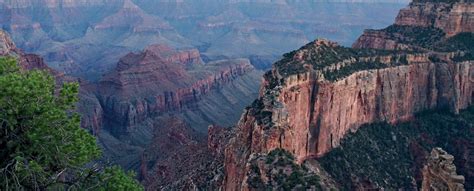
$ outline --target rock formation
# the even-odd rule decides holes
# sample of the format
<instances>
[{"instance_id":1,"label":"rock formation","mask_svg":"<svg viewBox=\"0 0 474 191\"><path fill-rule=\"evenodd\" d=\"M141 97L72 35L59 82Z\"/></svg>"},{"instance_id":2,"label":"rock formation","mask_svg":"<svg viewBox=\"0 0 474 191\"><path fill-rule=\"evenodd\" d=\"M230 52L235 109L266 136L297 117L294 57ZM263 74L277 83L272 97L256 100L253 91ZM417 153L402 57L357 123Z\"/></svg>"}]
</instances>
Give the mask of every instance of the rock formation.
<instances>
[{"instance_id":1,"label":"rock formation","mask_svg":"<svg viewBox=\"0 0 474 191\"><path fill-rule=\"evenodd\" d=\"M297 163L301 163L307 159L321 156L340 144L340 140L348 133L356 131L363 124L384 121L394 123L411 119L415 113L430 109L446 109L456 113L472 104L474 92L474 85L471 74L474 70L474 62L472 44L474 40L471 29L463 26L453 30L446 28L436 29L437 25L433 24L428 26L406 26L394 25L382 30L378 35L391 37L392 42L377 38L369 39L364 35L355 43L354 48L346 48L325 40L317 40L295 51L285 54L283 59L275 63L271 71L265 74L259 97L244 113L237 126L236 136L232 139L226 151L225 166L226 170L225 189L232 190L247 190L248 165L253 155L260 153L268 153L276 149L285 149L295 156ZM470 3L448 3L454 7L463 5L468 8L457 8L456 13L463 9L462 15L470 15L472 11ZM427 2L419 5L429 7L433 5L445 6L444 2ZM401 23L406 16L399 16L396 23ZM441 12L439 17L443 17L452 12ZM463 16L461 20L469 20L473 17ZM463 21L462 25L472 21ZM400 11L402 15L407 11Z\"/></svg>"},{"instance_id":2,"label":"rock formation","mask_svg":"<svg viewBox=\"0 0 474 191\"><path fill-rule=\"evenodd\" d=\"M442 149L440 148L434 148L431 153L428 159L427 163L423 169L423 182L421 190L424 191L440 190L459 191L464 191L464 185L465 180L463 176L456 174L456 167L453 163L454 157Z\"/></svg>"},{"instance_id":3,"label":"rock formation","mask_svg":"<svg viewBox=\"0 0 474 191\"><path fill-rule=\"evenodd\" d=\"M198 51L194 49L186 50L174 50L168 47L160 45L151 45L142 52L138 53L131 53L122 58L114 71L106 75L100 82L97 94L104 110L105 117L114 125L112 132L128 132L127 128L129 128L142 121L146 118L172 111L180 111L185 108L192 108L195 103L212 90L232 81L240 76L244 75L253 70L252 66L248 60L242 59L217 61L203 64ZM125 129L118 128L123 126Z\"/></svg>"},{"instance_id":4,"label":"rock formation","mask_svg":"<svg viewBox=\"0 0 474 191\"><path fill-rule=\"evenodd\" d=\"M438 28L444 31L448 37L453 36L462 32L474 32L474 5L472 0L452 1L424 1L422 0L418 1L416 0L410 4L408 8L402 9L396 19L395 25L408 26L433 27Z\"/></svg>"},{"instance_id":5,"label":"rock formation","mask_svg":"<svg viewBox=\"0 0 474 191\"><path fill-rule=\"evenodd\" d=\"M471 0L461 1L426 1L414 1L406 8L402 9L397 17L394 25L385 29L379 30L366 30L362 36L353 44L353 48L371 48L391 50L405 50L420 49L427 48L417 43L409 42L424 38L421 36L413 36L409 31L424 30L424 32L418 34L425 34L425 37L436 35L431 33L440 33L437 29L443 32L442 36L451 37L461 33L470 33L474 32L474 4Z\"/></svg>"},{"instance_id":6,"label":"rock formation","mask_svg":"<svg viewBox=\"0 0 474 191\"><path fill-rule=\"evenodd\" d=\"M132 169L140 173L140 178L146 186L152 189L170 186L175 183L174 187L185 185L192 186L193 182L184 183L194 177L200 178L201 173L205 173L204 169L193 171L201 167L220 166L221 172L223 162L213 162L210 152L206 149L205 133L209 124L226 125L233 125L238 119L240 113L247 103L257 97L261 73L255 70L247 59L233 59L204 62L198 50L189 48L175 49L166 45L158 44L149 46L142 51L128 54L121 58L114 70L104 75L98 83L84 83L84 89L94 93L87 99L82 99L83 126L94 131L103 147L105 159L117 163L127 169ZM185 173L195 173L188 178L184 180ZM187 157L193 157L200 161L191 160ZM222 161L224 150L220 151ZM203 179L201 187L206 183ZM219 186L223 181L217 181ZM168 174L168 179L163 175ZM183 185L176 182L182 181ZM189 170L183 169L189 166Z\"/></svg>"},{"instance_id":7,"label":"rock formation","mask_svg":"<svg viewBox=\"0 0 474 191\"><path fill-rule=\"evenodd\" d=\"M45 70L53 74L54 75L62 75L58 72L53 70L45 64L42 57L39 56L34 54L28 54L17 48L13 41L11 39L9 35L5 31L1 30L0 31L0 56L9 56L18 58L19 66L26 70L36 69Z\"/></svg>"}]
</instances>

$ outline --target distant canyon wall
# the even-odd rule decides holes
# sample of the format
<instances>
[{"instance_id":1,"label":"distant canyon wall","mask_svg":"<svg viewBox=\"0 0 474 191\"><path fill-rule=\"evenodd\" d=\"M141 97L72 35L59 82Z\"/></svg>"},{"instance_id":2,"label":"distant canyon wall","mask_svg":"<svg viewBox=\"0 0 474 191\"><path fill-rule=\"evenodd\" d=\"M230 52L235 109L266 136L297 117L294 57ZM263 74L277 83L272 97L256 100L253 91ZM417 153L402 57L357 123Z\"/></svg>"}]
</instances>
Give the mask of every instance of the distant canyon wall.
<instances>
[{"instance_id":1,"label":"distant canyon wall","mask_svg":"<svg viewBox=\"0 0 474 191\"><path fill-rule=\"evenodd\" d=\"M248 61L243 61L240 63L223 69L217 73L209 75L204 78L193 83L186 87L180 88L175 88L171 90L166 90L161 93L145 96L147 97L135 97L125 100L114 97L108 97L105 95L99 95L99 99L103 107L106 118L116 124L123 127L131 127L149 117L167 112L178 111L188 108L192 108L194 104L213 89L217 89L239 77L245 75L253 70L253 68ZM101 83L101 87L108 86L114 83L105 81ZM123 129L110 129L113 131L127 131ZM156 81L155 83L160 83L160 81ZM146 86L142 86L142 88L147 88Z\"/></svg>"}]
</instances>

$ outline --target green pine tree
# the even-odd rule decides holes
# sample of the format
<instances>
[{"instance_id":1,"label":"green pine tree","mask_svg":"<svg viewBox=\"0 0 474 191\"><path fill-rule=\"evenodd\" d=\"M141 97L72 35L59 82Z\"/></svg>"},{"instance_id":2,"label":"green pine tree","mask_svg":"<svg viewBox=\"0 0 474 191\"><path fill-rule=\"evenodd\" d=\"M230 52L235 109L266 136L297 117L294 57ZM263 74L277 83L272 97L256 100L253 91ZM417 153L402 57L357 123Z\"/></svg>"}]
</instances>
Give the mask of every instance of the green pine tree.
<instances>
[{"instance_id":1,"label":"green pine tree","mask_svg":"<svg viewBox=\"0 0 474 191\"><path fill-rule=\"evenodd\" d=\"M91 165L92 161L100 157L101 153L93 136L80 127L80 115L73 110L78 100L78 91L79 87L77 83L64 83L61 88L57 88L54 78L46 72L37 70L27 71L21 70L16 63L16 59L3 56L0 60L0 166L0 190L62 190L66 189L79 190L143 190L140 184L133 178L133 174L124 172L121 168L117 167L102 168Z\"/></svg>"}]
</instances>

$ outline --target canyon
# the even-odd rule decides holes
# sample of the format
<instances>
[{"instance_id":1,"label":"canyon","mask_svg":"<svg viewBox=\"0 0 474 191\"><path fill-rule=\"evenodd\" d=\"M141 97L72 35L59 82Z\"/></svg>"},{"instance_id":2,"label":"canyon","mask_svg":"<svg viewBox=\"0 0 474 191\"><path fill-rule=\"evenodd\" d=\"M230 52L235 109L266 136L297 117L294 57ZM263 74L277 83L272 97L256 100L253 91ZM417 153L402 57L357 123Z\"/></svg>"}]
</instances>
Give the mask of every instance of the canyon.
<instances>
[{"instance_id":1,"label":"canyon","mask_svg":"<svg viewBox=\"0 0 474 191\"><path fill-rule=\"evenodd\" d=\"M114 70L106 74L96 83L82 83L82 87L87 91L87 95L94 95L91 99L83 98L79 104L79 110L83 115L82 122L84 128L91 129L103 146L104 154L104 160L109 160L131 169L145 173L140 163L153 163L152 159L141 162L141 157L149 146L164 141L160 134L153 132L173 130L174 126L173 120L180 121L183 127L192 130L188 132L189 136L198 137L205 137L209 125L214 124L224 126L229 126L237 121L240 113L247 103L256 97L260 78L262 72L255 69L247 59L232 59L207 62L202 61L199 50L190 48L176 49L163 45L150 45L142 51L130 53L121 58ZM175 151L170 147L159 147L158 152ZM223 109L218 106L221 104L230 106ZM163 121L158 125L155 121ZM168 126L163 124L173 124Z\"/></svg>"},{"instance_id":2,"label":"canyon","mask_svg":"<svg viewBox=\"0 0 474 191\"><path fill-rule=\"evenodd\" d=\"M152 188L160 181L159 186L169 185L179 177L195 169L191 168L169 179L162 179L157 168L170 165L168 173L175 173L175 168L183 166L185 161L177 163L173 157L180 157L185 160L183 154L192 153L196 150L203 162L216 159L208 157L218 149L206 149L208 126L212 124L229 126L237 121L244 106L258 95L258 87L262 72L255 69L247 59L241 59L219 60L206 63L201 59L199 50L186 48L177 50L164 45L151 45L141 52L129 53L118 62L115 70L104 76L100 81L96 83L66 75L49 67L39 55L27 54L17 47L6 32L0 30L0 56L7 56L17 58L21 67L26 70L43 70L53 75L56 79L58 86L65 82L76 82L80 84L78 111L81 115L81 126L96 136L103 151L103 158L99 161L103 163L116 163L140 173L140 179ZM216 133L209 138L219 136L220 132L226 132L230 129L215 126ZM215 144L225 142L228 138L219 138ZM223 148L219 148L219 155L223 160ZM214 166L223 164L214 162L209 164ZM229 105L224 109L218 104ZM196 163L194 167L198 168L201 163ZM165 142L165 146L157 146Z\"/></svg>"},{"instance_id":3,"label":"canyon","mask_svg":"<svg viewBox=\"0 0 474 191\"><path fill-rule=\"evenodd\" d=\"M170 116L196 131L189 132L193 136L204 137L210 124L227 127L236 124L244 107L257 97L262 74L282 53L300 46L316 36L330 37L346 43L355 39L364 28L379 27L390 23L398 8L407 2L395 0L390 2L370 1L342 1L337 3L312 1L281 1L277 2L269 1L250 2L246 1L158 1L140 0L98 1L94 0L74 1L0 1L0 26L9 33L17 46L27 52L34 52L42 57L28 57L49 68L63 77L80 83L80 99L77 108L81 115L81 125L97 136L104 153L103 161L115 163L143 174L153 173L154 169L145 170L140 168L145 163L166 162L166 159L152 157L142 161L143 152L162 138L155 135L156 129L171 128L161 125L156 125L155 121L168 121ZM368 4L374 7L369 12L363 11ZM324 22L329 19L337 19L341 22ZM332 10L344 10L334 16ZM167 152L163 146L159 152ZM151 180L149 185L155 185Z\"/></svg>"},{"instance_id":4,"label":"canyon","mask_svg":"<svg viewBox=\"0 0 474 191\"><path fill-rule=\"evenodd\" d=\"M80 83L78 110L81 115L81 125L97 137L103 152L102 163L113 163L137 172L138 178L148 190L331 190L410 189L450 188L457 190L474 188L473 134L474 68L474 3L470 0L415 0L400 11L393 25L380 29L361 29L386 27L405 1L345 0L334 2L302 0L256 1L239 0L223 1L208 0L198 1L103 0L59 1L0 1L0 24L5 31L0 30L0 56L17 57L21 68L46 70L54 76L59 84L67 80ZM316 36L331 38L338 42L320 38L310 42ZM40 54L28 54L19 48ZM366 11L368 5L374 8Z\"/></svg>"}]
</instances>

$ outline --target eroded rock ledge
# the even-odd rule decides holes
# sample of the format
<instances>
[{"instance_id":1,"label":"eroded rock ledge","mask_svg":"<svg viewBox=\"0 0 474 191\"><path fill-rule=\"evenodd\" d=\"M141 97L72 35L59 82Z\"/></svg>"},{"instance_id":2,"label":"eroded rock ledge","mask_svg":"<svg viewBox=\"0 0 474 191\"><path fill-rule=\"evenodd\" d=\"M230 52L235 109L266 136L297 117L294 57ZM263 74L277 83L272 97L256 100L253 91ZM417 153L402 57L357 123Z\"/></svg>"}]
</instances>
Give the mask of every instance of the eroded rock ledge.
<instances>
[{"instance_id":1,"label":"eroded rock ledge","mask_svg":"<svg viewBox=\"0 0 474 191\"><path fill-rule=\"evenodd\" d=\"M427 163L423 169L423 184L421 189L422 191L439 190L460 191L464 191L464 183L465 181L464 176L456 174L456 167L453 163L454 157L442 149L440 148L434 148L431 153L428 159Z\"/></svg>"}]
</instances>

